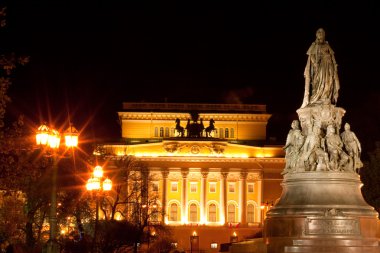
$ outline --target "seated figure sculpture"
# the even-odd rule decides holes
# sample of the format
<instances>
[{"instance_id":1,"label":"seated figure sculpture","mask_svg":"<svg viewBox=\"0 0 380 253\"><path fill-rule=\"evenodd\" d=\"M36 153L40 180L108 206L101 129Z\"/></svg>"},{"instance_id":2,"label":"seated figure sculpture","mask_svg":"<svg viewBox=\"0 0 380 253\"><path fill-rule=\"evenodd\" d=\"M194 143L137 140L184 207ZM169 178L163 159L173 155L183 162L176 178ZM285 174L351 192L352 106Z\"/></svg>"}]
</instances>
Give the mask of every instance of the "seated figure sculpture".
<instances>
[{"instance_id":1,"label":"seated figure sculpture","mask_svg":"<svg viewBox=\"0 0 380 253\"><path fill-rule=\"evenodd\" d=\"M335 128L332 124L327 127L326 138L325 136L327 149L329 156L329 167L334 171L344 171L346 167L344 167L349 161L349 159L347 155L343 150L343 143L340 137L336 132Z\"/></svg>"},{"instance_id":2,"label":"seated figure sculpture","mask_svg":"<svg viewBox=\"0 0 380 253\"><path fill-rule=\"evenodd\" d=\"M302 148L302 159L304 163L304 167L306 171L316 171L317 169L321 171L324 170L329 170L328 160L328 156L325 150L325 141L323 137L322 139L321 133L321 129L320 124L316 123L309 126L308 133L306 137L305 142Z\"/></svg>"}]
</instances>

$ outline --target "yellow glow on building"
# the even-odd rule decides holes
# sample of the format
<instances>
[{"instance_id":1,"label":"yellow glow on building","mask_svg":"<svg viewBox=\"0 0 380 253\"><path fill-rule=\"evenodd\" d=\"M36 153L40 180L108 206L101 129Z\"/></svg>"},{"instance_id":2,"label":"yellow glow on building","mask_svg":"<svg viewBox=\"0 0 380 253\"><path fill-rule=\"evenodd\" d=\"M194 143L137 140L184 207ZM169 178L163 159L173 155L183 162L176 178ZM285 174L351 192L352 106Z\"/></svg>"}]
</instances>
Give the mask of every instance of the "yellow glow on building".
<instances>
[{"instance_id":1,"label":"yellow glow on building","mask_svg":"<svg viewBox=\"0 0 380 253\"><path fill-rule=\"evenodd\" d=\"M239 227L239 240L261 230L262 224L261 203L277 199L282 191L280 184L282 178L280 174L284 166L284 152L281 146L264 146L266 138L266 126L270 115L266 113L265 106L258 105L180 104L155 104L125 103L123 112L119 112L119 118L121 123L123 144L105 144L94 151L94 155L106 155L110 162L107 166L118 166L117 161L126 156L131 156L149 169L149 176L154 176L157 183L157 196L164 213L161 221L172 228L174 236L180 242L189 242L189 238L194 232L200 236L200 248L208 253L211 243L223 244L230 241L231 229ZM175 129L175 119L179 119L184 129L190 113L185 108L194 108L206 110L198 113L206 128L211 118L215 121L215 129L209 138L203 133L198 137L179 137ZM188 251L189 244L178 245ZM197 231L193 230L193 226L197 226ZM116 215L116 219L122 218Z\"/></svg>"}]
</instances>

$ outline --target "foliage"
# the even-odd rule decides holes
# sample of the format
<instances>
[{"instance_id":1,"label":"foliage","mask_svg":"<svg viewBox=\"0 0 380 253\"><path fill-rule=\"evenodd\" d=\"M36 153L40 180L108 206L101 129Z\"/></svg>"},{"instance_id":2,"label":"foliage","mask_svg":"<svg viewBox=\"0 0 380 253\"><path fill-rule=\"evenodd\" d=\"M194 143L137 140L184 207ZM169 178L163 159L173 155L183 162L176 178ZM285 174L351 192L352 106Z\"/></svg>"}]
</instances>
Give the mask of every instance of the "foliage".
<instances>
[{"instance_id":1,"label":"foliage","mask_svg":"<svg viewBox=\"0 0 380 253\"><path fill-rule=\"evenodd\" d=\"M169 237L169 233L160 224L160 220L163 220L163 213L159 205L158 198L158 192L152 191L153 187L152 182L156 180L150 176L146 165L132 156L126 156L110 161L105 157L97 157L98 163L103 162L106 166L106 175L112 178L113 186L111 193L104 193L96 196L99 200L100 214L99 216L104 219L97 228L97 243L103 252L110 252L123 248L132 248L136 253L139 245L147 246L152 238L152 234L156 235ZM111 229L129 231L121 234L124 235L119 239L119 234L108 231ZM156 247L166 248L162 244ZM93 231L87 230L88 234ZM86 199L87 195L82 197Z\"/></svg>"},{"instance_id":2,"label":"foliage","mask_svg":"<svg viewBox=\"0 0 380 253\"><path fill-rule=\"evenodd\" d=\"M8 90L11 84L16 67L28 63L29 57L20 57L13 53L4 53L2 49L0 56L0 173L1 207L0 211L1 215L9 214L0 224L0 231L2 231L3 240L7 240L13 242L18 242L23 238L28 246L32 246L38 241L42 230L42 226L45 216L47 204L45 187L40 187L46 183L44 182L46 171L46 159L41 159L38 153L32 151L31 140L24 137L29 134L26 133L22 114L15 122L8 121L6 113L7 105L11 102L11 98L7 94ZM0 9L0 26L4 28L5 22L6 8Z\"/></svg>"},{"instance_id":3,"label":"foliage","mask_svg":"<svg viewBox=\"0 0 380 253\"><path fill-rule=\"evenodd\" d=\"M360 173L363 184L362 191L364 197L369 204L374 207L376 211L380 213L380 184L379 186L380 179L380 141L375 143L376 148L372 151L368 153L369 161L364 162L364 168L360 170Z\"/></svg>"}]
</instances>

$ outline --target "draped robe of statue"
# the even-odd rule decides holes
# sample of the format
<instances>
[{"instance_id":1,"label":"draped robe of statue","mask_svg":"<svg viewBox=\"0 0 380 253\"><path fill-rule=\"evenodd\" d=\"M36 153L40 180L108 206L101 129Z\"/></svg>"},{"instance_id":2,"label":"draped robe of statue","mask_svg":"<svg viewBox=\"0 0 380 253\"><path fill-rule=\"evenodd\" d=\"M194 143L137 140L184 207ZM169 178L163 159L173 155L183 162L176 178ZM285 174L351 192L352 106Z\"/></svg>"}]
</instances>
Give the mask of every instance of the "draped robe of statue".
<instances>
[{"instance_id":1,"label":"draped robe of statue","mask_svg":"<svg viewBox=\"0 0 380 253\"><path fill-rule=\"evenodd\" d=\"M324 40L324 30L323 33L323 37L322 41L314 41L307 52L308 58L304 73L305 79L305 94L303 103L301 107L302 108L308 105L319 104L336 104L338 97L338 93L340 86L337 71L337 66L334 53L327 41Z\"/></svg>"}]
</instances>

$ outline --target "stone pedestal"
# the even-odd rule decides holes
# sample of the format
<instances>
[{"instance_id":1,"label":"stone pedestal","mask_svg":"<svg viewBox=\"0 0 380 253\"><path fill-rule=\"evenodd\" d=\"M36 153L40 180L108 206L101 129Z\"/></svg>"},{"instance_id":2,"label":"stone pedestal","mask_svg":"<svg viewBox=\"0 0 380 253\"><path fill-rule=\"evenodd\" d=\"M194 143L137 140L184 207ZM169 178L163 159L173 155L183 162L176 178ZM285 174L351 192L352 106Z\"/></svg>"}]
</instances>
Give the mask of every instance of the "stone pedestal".
<instances>
[{"instance_id":1,"label":"stone pedestal","mask_svg":"<svg viewBox=\"0 0 380 253\"><path fill-rule=\"evenodd\" d=\"M282 183L283 192L279 201L267 214L264 231L264 240L267 245L267 253L288 253L292 252L303 253L331 252L338 253L380 252L379 242L376 237L377 223L377 212L364 201L360 189L362 184L358 175L354 173L334 172L314 172L286 174Z\"/></svg>"}]
</instances>

